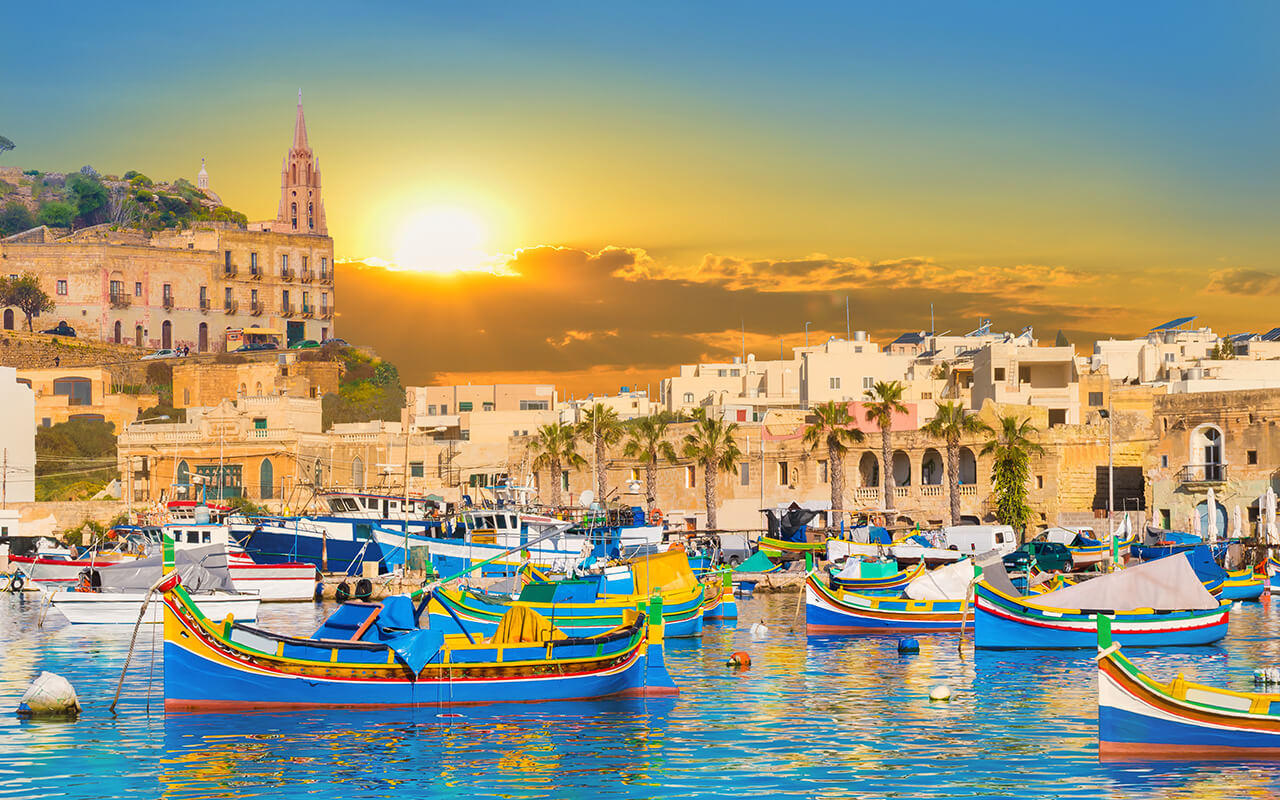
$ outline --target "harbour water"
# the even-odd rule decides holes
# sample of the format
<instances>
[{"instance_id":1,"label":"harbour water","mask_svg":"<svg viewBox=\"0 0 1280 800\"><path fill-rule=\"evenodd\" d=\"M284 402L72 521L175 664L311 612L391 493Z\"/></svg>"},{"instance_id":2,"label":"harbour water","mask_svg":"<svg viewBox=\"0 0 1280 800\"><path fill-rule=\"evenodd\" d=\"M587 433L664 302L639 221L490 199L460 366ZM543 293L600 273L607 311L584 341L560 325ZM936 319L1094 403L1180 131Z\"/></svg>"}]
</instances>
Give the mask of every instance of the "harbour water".
<instances>
[{"instance_id":1,"label":"harbour water","mask_svg":"<svg viewBox=\"0 0 1280 800\"><path fill-rule=\"evenodd\" d=\"M0 798L170 798L319 796L338 799L426 797L577 798L727 797L1131 797L1222 798L1271 797L1280 794L1280 766L1264 763L1098 762L1093 652L963 652L954 636L921 637L919 654L899 655L894 637L807 637L795 595L765 596L740 603L741 620L709 625L701 639L668 641L668 665L682 693L676 698L403 710L167 715L162 711L160 631L142 628L116 717L107 712L133 631L129 626L69 626L52 612L41 629L34 597L0 596ZM1188 679L1253 690L1252 669L1280 665L1280 612L1255 602L1233 608L1230 636L1221 646L1131 654L1139 665L1162 680L1181 670ZM21 721L12 712L28 682L43 669L63 674L79 691L86 713L76 722ZM261 626L307 634L333 606L263 605ZM754 665L744 672L726 668L725 658L737 649L751 652ZM941 683L955 692L950 703L929 703L928 690ZM766 641L752 643L748 627L759 619L771 627Z\"/></svg>"}]
</instances>

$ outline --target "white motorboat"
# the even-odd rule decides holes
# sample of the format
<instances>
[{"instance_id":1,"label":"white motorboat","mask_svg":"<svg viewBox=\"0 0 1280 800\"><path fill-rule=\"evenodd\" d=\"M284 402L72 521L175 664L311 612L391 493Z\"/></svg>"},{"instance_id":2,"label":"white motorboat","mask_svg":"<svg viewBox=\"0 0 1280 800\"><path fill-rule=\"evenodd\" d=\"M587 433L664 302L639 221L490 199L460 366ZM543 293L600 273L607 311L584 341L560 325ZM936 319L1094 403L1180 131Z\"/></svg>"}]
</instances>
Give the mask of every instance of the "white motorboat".
<instances>
[{"instance_id":1,"label":"white motorboat","mask_svg":"<svg viewBox=\"0 0 1280 800\"><path fill-rule=\"evenodd\" d=\"M88 592L64 587L49 593L49 603L73 624L136 624L146 592ZM255 622L261 598L255 594L215 592L192 594L192 599L207 618L223 621L229 614L238 622ZM163 604L157 595L148 606L144 623L159 624L163 619Z\"/></svg>"}]
</instances>

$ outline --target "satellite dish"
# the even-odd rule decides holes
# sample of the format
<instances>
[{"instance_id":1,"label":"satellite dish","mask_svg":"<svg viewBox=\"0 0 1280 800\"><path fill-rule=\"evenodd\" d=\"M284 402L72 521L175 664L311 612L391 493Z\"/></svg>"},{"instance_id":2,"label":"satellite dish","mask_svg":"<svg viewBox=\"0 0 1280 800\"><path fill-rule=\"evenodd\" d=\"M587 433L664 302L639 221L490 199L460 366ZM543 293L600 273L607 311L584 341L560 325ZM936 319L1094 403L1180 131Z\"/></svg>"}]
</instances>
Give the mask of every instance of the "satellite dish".
<instances>
[{"instance_id":1,"label":"satellite dish","mask_svg":"<svg viewBox=\"0 0 1280 800\"><path fill-rule=\"evenodd\" d=\"M579 502L584 507L590 507L595 498L594 492L590 489L587 489L579 494Z\"/></svg>"}]
</instances>

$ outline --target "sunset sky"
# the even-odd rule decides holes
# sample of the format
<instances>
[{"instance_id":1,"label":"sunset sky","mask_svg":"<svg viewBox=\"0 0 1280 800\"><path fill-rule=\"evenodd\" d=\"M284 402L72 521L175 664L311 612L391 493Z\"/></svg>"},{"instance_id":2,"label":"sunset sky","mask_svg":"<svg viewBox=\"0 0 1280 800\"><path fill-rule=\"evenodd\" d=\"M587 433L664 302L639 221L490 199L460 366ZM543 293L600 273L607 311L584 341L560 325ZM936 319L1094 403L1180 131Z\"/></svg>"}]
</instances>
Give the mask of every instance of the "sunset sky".
<instances>
[{"instance_id":1,"label":"sunset sky","mask_svg":"<svg viewBox=\"0 0 1280 800\"><path fill-rule=\"evenodd\" d=\"M0 48L0 133L18 144L0 163L65 172L87 163L108 174L137 168L154 178L193 177L206 156L213 190L252 219L274 216L281 158L290 141L296 91L303 90L311 144L320 158L329 228L341 259L338 289L338 333L397 362L407 382L553 382L565 393L613 392L622 384L653 386L678 363L739 354L745 323L748 351L764 359L811 339L844 334L847 295L855 327L882 339L927 327L933 302L939 330L970 330L983 315L1013 332L1030 323L1048 341L1061 329L1082 349L1099 335L1135 336L1172 317L1194 314L1223 334L1280 324L1280 4L1257 3L707 3L583 4L381 3L90 5L59 3L57 27L38 3L5 10L6 44Z\"/></svg>"}]
</instances>

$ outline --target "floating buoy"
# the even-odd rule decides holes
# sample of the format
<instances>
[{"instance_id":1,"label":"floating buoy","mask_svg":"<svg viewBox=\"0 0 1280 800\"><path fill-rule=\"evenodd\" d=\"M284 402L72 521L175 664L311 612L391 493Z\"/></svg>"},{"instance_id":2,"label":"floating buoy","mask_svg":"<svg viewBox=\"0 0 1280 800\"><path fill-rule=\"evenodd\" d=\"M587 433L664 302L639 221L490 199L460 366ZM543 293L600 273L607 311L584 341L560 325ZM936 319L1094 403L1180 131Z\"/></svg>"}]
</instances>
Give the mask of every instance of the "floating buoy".
<instances>
[{"instance_id":1,"label":"floating buoy","mask_svg":"<svg viewBox=\"0 0 1280 800\"><path fill-rule=\"evenodd\" d=\"M945 685L939 685L932 688L929 695L930 701L949 701L951 698L951 691L949 687Z\"/></svg>"},{"instance_id":2,"label":"floating buoy","mask_svg":"<svg viewBox=\"0 0 1280 800\"><path fill-rule=\"evenodd\" d=\"M737 651L730 655L726 664L732 667L747 668L751 666L751 659L750 654L744 651Z\"/></svg>"},{"instance_id":3,"label":"floating buoy","mask_svg":"<svg viewBox=\"0 0 1280 800\"><path fill-rule=\"evenodd\" d=\"M340 603L344 603L351 598L351 586L345 581L341 581L335 589L335 599Z\"/></svg>"},{"instance_id":4,"label":"floating buoy","mask_svg":"<svg viewBox=\"0 0 1280 800\"><path fill-rule=\"evenodd\" d=\"M316 584L314 592L314 600L319 601L323 600L324 586L323 580Z\"/></svg>"},{"instance_id":5,"label":"floating buoy","mask_svg":"<svg viewBox=\"0 0 1280 800\"><path fill-rule=\"evenodd\" d=\"M63 717L80 715L81 707L74 689L66 679L54 673L43 671L29 686L23 695L17 709L18 715L26 717Z\"/></svg>"},{"instance_id":6,"label":"floating buoy","mask_svg":"<svg viewBox=\"0 0 1280 800\"><path fill-rule=\"evenodd\" d=\"M751 626L750 631L751 641L762 641L767 638L769 630L763 623L757 622Z\"/></svg>"},{"instance_id":7,"label":"floating buoy","mask_svg":"<svg viewBox=\"0 0 1280 800\"><path fill-rule=\"evenodd\" d=\"M919 652L919 643L917 640L910 638L906 638L898 640L898 653L912 653Z\"/></svg>"}]
</instances>

